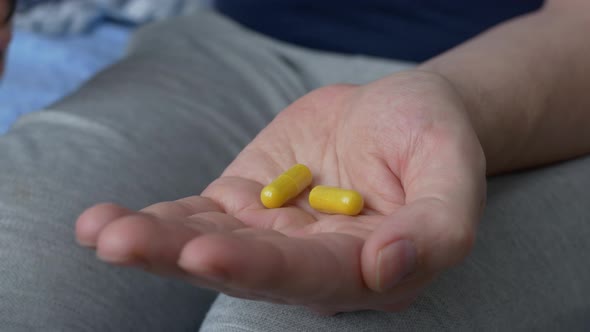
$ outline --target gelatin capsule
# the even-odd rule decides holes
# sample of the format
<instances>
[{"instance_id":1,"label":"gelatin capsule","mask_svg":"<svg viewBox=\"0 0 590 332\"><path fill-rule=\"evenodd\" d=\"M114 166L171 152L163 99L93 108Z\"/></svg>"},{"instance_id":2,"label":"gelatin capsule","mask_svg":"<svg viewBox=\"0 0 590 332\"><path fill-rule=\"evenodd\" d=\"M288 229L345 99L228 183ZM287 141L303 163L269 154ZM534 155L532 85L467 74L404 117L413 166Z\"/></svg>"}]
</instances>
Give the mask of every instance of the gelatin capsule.
<instances>
[{"instance_id":1,"label":"gelatin capsule","mask_svg":"<svg viewBox=\"0 0 590 332\"><path fill-rule=\"evenodd\" d=\"M309 204L316 210L324 213L333 214L340 214L353 216L359 214L363 208L364 202L363 198L357 191L334 187L324 186L316 186L311 191L309 197Z\"/></svg>"},{"instance_id":2,"label":"gelatin capsule","mask_svg":"<svg viewBox=\"0 0 590 332\"><path fill-rule=\"evenodd\" d=\"M276 208L280 207L288 201L298 195L307 187L312 183L312 174L308 167L302 164L297 164L279 176L268 185L262 189L260 196L263 205L267 208Z\"/></svg>"}]
</instances>

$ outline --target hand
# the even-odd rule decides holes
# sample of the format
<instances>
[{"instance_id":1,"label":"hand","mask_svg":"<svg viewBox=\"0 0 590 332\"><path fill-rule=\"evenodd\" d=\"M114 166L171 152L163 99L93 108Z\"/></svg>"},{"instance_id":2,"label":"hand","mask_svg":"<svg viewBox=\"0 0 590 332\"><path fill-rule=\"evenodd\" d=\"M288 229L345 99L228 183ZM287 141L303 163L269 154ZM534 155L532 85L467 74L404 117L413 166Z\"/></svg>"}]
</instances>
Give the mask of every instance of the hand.
<instances>
[{"instance_id":1,"label":"hand","mask_svg":"<svg viewBox=\"0 0 590 332\"><path fill-rule=\"evenodd\" d=\"M0 76L2 76L4 67L6 54L11 37L11 26L10 22L14 9L15 4L13 0L0 0Z\"/></svg>"},{"instance_id":2,"label":"hand","mask_svg":"<svg viewBox=\"0 0 590 332\"><path fill-rule=\"evenodd\" d=\"M476 226L483 208L485 195L485 159L480 145L461 101L451 85L441 77L425 72L411 71L394 75L363 86L339 85L322 88L305 96L280 113L201 195L170 202L159 203L136 212L111 204L100 204L82 214L77 223L77 238L81 244L96 248L99 257L110 263L140 267L155 273L179 276L202 286L216 289L233 296L274 302L304 305L323 313L329 313L367 309L394 311L407 307L438 273L462 261L473 245ZM306 191L281 209L264 209L259 200L260 189L297 162L307 165L314 175L314 183L355 189L364 196L366 204L362 214L356 217L323 214L309 209Z\"/></svg>"}]
</instances>

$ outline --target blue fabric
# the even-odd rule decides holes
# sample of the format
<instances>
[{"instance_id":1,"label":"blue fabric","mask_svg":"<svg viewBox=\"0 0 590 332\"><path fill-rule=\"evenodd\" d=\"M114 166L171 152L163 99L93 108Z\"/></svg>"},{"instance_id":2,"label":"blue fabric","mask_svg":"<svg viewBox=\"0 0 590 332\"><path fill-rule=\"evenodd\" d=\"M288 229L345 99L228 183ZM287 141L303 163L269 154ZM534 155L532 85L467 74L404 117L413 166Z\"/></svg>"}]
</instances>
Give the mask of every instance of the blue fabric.
<instances>
[{"instance_id":1,"label":"blue fabric","mask_svg":"<svg viewBox=\"0 0 590 332\"><path fill-rule=\"evenodd\" d=\"M115 20L133 25L140 24L192 11L204 2L203 0L85 0L21 0L19 3L18 14L15 21L16 26L30 30L56 35L68 35L88 31L107 20Z\"/></svg>"},{"instance_id":2,"label":"blue fabric","mask_svg":"<svg viewBox=\"0 0 590 332\"><path fill-rule=\"evenodd\" d=\"M359 53L383 57L414 61L423 61L444 51L507 19L538 9L543 4L542 0L464 0L458 1L436 0L247 0L216 0L215 5L220 12L253 29L275 38L300 45L318 49L348 53Z\"/></svg>"},{"instance_id":3,"label":"blue fabric","mask_svg":"<svg viewBox=\"0 0 590 332\"><path fill-rule=\"evenodd\" d=\"M95 73L122 56L124 51L127 39L130 33L130 29L115 25L103 24L90 34L64 38L52 38L24 31L16 31L8 55L6 72L0 86L0 133L5 132L19 115L42 108L71 92Z\"/></svg>"}]
</instances>

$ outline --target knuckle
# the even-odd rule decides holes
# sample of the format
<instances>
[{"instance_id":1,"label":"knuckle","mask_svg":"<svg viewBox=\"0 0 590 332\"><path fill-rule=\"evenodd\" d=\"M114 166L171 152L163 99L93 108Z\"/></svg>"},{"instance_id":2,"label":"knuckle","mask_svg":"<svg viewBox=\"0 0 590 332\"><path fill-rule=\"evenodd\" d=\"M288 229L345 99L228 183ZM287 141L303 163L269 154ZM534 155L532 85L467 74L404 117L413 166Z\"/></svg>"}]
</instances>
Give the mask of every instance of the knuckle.
<instances>
[{"instance_id":1,"label":"knuckle","mask_svg":"<svg viewBox=\"0 0 590 332\"><path fill-rule=\"evenodd\" d=\"M169 212L171 210L175 210L176 206L171 202L165 201L167 202L159 202L151 205L141 210L141 212L152 215L158 215L160 214Z\"/></svg>"}]
</instances>

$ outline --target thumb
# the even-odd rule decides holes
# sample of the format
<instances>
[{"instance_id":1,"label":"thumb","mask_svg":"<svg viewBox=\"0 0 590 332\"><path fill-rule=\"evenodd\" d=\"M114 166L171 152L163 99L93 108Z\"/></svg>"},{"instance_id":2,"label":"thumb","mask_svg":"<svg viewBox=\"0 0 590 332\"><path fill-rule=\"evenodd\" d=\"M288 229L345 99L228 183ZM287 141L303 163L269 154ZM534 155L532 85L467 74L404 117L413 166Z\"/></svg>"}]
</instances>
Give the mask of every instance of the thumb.
<instances>
[{"instance_id":1,"label":"thumb","mask_svg":"<svg viewBox=\"0 0 590 332\"><path fill-rule=\"evenodd\" d=\"M364 245L361 258L363 277L368 287L379 292L384 292L392 288L405 278L414 274L430 274L455 265L462 261L470 251L473 245L475 237L475 220L460 220L452 215L441 202L434 199L425 199L402 208L376 229Z\"/></svg>"},{"instance_id":2,"label":"thumb","mask_svg":"<svg viewBox=\"0 0 590 332\"><path fill-rule=\"evenodd\" d=\"M367 286L376 291L382 292L392 288L408 275L415 274L426 275L435 273L460 263L472 249L475 239L477 224L482 212L485 199L485 169L476 159L467 157L463 154L448 153L444 163L438 162L429 162L411 177L414 181L405 186L406 204L391 215L376 229L366 241L362 251L361 261L363 277Z\"/></svg>"}]
</instances>

